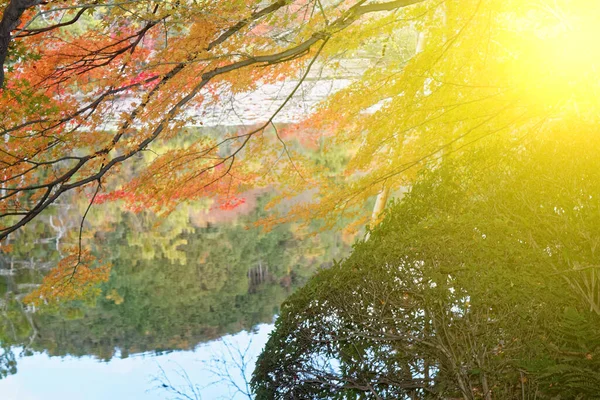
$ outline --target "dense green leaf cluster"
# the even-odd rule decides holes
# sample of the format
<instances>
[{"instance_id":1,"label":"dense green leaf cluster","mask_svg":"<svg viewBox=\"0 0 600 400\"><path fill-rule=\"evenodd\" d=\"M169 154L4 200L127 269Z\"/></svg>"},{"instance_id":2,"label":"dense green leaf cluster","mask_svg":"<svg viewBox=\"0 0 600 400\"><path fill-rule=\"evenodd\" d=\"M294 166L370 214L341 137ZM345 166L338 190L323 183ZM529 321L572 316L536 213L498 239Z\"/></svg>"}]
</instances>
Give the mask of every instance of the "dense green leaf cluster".
<instances>
[{"instance_id":1,"label":"dense green leaf cluster","mask_svg":"<svg viewBox=\"0 0 600 400\"><path fill-rule=\"evenodd\" d=\"M353 399L363 398L566 399L596 399L600 390L600 297L598 251L600 240L600 140L596 133L572 125L572 134L549 134L500 146L491 139L467 154L449 153L420 178L405 198L393 206L382 224L373 231L368 240L357 243L350 258L319 274L284 303L281 316L255 370L253 383L258 399L286 398Z\"/></svg>"}]
</instances>

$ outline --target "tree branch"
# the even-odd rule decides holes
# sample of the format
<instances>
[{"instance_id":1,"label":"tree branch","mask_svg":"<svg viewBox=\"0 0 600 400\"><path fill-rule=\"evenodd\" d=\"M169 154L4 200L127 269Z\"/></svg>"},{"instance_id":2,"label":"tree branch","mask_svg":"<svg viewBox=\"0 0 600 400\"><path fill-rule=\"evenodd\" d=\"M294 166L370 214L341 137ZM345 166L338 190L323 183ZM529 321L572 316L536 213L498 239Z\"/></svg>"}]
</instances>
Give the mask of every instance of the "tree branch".
<instances>
[{"instance_id":1,"label":"tree branch","mask_svg":"<svg viewBox=\"0 0 600 400\"><path fill-rule=\"evenodd\" d=\"M8 53L8 49L12 38L10 33L19 25L22 14L28 9L41 3L41 0L11 0L4 11L2 19L0 22L0 88L2 88L4 81L4 65Z\"/></svg>"}]
</instances>

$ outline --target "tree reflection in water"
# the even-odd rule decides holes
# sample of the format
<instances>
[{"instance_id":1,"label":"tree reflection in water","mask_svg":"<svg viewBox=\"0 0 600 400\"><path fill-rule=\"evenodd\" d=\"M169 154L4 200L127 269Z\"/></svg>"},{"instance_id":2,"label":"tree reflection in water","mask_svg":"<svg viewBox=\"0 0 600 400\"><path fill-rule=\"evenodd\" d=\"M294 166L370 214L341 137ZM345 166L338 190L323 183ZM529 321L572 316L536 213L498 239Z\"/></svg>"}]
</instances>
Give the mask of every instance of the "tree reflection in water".
<instances>
[{"instance_id":1,"label":"tree reflection in water","mask_svg":"<svg viewBox=\"0 0 600 400\"><path fill-rule=\"evenodd\" d=\"M40 283L46 271L59 260L61 247L75 238L63 236L66 225L79 223L79 214L70 209L55 208L44 224L36 224L11 238L13 248L10 258L1 259L0 291L2 315L0 321L0 341L5 350L2 356L2 376L17 373L16 360L11 348L25 349L21 356L43 351L52 356L90 356L106 361L141 353L162 354L177 350L193 350L201 343L244 330L249 330L261 323L271 323L282 301L317 269L329 266L332 260L345 256L350 246L337 234L324 232L314 236L306 236L304 231L291 224L278 226L267 233L253 226L269 196L256 194L247 211L228 221L221 220L217 226L207 219L208 213L195 207L178 209L158 226L156 217L146 212L135 214L121 211L118 204L108 204L93 210L86 229L94 252L111 261L113 265L111 280L102 286L99 297L39 309L22 305L23 296ZM149 235L151 228L158 233Z\"/></svg>"}]
</instances>

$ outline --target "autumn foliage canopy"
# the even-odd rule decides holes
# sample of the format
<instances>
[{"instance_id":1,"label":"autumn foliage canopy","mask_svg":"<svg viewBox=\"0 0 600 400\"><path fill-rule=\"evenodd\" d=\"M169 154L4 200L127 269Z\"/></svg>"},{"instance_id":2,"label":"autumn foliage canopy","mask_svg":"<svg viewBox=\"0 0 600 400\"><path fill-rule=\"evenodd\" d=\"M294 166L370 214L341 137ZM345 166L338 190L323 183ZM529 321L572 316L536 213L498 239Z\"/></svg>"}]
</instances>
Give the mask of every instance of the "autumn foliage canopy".
<instances>
[{"instance_id":1,"label":"autumn foliage canopy","mask_svg":"<svg viewBox=\"0 0 600 400\"><path fill-rule=\"evenodd\" d=\"M518 150L519 144L554 131L576 134L579 124L596 125L599 52L594 44L600 20L599 4L588 0L544 2L528 0L401 0L379 1L354 0L204 1L75 1L0 0L0 61L4 65L0 93L0 131L3 140L0 155L0 239L5 239L70 192L97 204L111 200L125 201L132 210L147 209L166 214L183 202L215 197L223 209L237 206L248 189L279 184L279 201L310 193L308 201L294 201L263 222L268 225L291 219L323 219L330 226L344 216L361 225L371 215L364 203L382 191L396 192L411 185L419 169L435 167L448 154L462 154L475 142L501 143L499 155ZM282 84L274 112L261 116L259 124L211 136L190 128L204 125L209 110L235 110L235 97L274 84ZM345 61L354 60L361 72L292 125L276 126L276 117L294 97L300 96L304 85L327 69L332 77L345 75ZM133 174L122 180L123 170L141 159Z\"/></svg>"}]
</instances>

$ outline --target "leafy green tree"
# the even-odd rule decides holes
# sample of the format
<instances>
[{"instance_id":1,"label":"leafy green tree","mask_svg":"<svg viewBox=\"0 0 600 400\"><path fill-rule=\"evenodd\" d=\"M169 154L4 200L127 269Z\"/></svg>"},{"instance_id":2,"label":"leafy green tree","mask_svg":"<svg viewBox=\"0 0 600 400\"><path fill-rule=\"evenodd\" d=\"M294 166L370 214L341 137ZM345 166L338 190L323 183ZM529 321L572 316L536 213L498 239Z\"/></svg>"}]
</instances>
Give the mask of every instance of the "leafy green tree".
<instances>
[{"instance_id":1,"label":"leafy green tree","mask_svg":"<svg viewBox=\"0 0 600 400\"><path fill-rule=\"evenodd\" d=\"M597 398L600 385L600 320L597 251L600 238L600 158L600 141L593 126L577 123L577 135L564 135L564 129L519 142L509 149L492 138L470 153L447 153L441 162L422 175L407 196L394 205L381 225L372 231L369 239L356 244L351 257L318 274L283 304L281 315L254 372L253 385L258 399L287 398L404 398L408 399L459 398L470 399Z\"/></svg>"}]
</instances>

